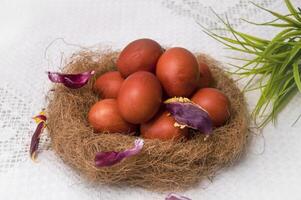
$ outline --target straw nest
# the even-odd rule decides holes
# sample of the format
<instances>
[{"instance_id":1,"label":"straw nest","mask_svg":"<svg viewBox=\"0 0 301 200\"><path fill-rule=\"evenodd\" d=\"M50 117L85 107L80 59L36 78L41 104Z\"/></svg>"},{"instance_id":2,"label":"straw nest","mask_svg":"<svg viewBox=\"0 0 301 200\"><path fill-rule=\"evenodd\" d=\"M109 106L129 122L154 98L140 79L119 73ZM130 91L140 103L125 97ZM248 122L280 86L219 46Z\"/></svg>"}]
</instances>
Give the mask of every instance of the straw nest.
<instances>
[{"instance_id":1,"label":"straw nest","mask_svg":"<svg viewBox=\"0 0 301 200\"><path fill-rule=\"evenodd\" d=\"M69 89L61 85L55 85L48 96L49 102L47 109L48 122L47 127L51 138L52 148L64 161L90 180L110 185L116 185L137 186L155 191L183 190L194 185L204 178L214 176L217 170L230 165L239 158L246 144L247 135L248 119L244 97L231 78L226 75L220 67L220 63L206 55L196 54L197 58L207 63L211 70L215 81L214 86L222 91L229 97L231 104L231 117L227 124L214 130L213 134L207 139L201 134L197 134L187 141L172 141L146 140L142 151L137 155L129 158L111 167L98 168L94 167L94 157L96 152L103 151L119 151L132 147L136 136L131 136L119 134L94 133L87 120L87 114L90 108L100 98L91 90L95 79L90 81L87 85L80 89L75 90ZM107 51L87 51L78 53L72 56L64 68L64 72L75 73L90 70L96 70L96 77L107 71L116 70L115 61L119 52Z\"/></svg>"}]
</instances>

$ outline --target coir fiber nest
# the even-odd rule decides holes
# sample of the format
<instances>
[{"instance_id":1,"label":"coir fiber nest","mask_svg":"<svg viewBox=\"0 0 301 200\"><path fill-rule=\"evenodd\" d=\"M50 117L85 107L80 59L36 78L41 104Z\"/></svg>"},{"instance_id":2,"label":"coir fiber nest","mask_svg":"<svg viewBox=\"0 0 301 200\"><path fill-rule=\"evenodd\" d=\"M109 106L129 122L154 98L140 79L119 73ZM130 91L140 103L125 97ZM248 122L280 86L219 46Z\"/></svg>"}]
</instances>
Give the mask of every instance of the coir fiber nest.
<instances>
[{"instance_id":1,"label":"coir fiber nest","mask_svg":"<svg viewBox=\"0 0 301 200\"><path fill-rule=\"evenodd\" d=\"M201 134L196 134L190 139L186 141L163 141L146 139L142 151L137 155L129 158L111 167L95 168L94 163L95 152L104 151L120 151L132 147L136 137L120 134L94 133L87 120L87 114L90 108L100 98L91 90L95 79L90 81L87 85L80 89L75 90L66 88L62 85L55 85L53 89L49 94L49 104L47 108L48 123L47 127L51 138L52 148L64 161L90 180L111 185L139 186L154 191L168 191L183 190L194 185L204 178L213 176L221 168L230 165L239 158L246 144L248 123L248 119L244 97L231 78L226 75L220 67L220 63L205 55L197 54L197 58L208 64L212 72L215 81L214 86L221 90L229 97L231 104L231 118L224 126L214 129L214 133L208 138ZM96 70L96 77L107 71L116 70L115 61L119 52L107 51L83 51L73 56L64 68L64 72L77 73L89 70Z\"/></svg>"}]
</instances>

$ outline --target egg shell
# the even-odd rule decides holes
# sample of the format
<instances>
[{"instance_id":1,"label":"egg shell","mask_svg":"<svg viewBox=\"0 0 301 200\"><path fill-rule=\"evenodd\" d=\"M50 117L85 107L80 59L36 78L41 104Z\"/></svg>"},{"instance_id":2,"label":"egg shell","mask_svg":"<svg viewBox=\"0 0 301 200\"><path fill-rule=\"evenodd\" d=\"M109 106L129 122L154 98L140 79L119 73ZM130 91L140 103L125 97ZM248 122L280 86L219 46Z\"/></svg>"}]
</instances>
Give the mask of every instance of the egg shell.
<instances>
[{"instance_id":1,"label":"egg shell","mask_svg":"<svg viewBox=\"0 0 301 200\"><path fill-rule=\"evenodd\" d=\"M162 101L162 89L159 80L155 76L155 75L149 72L141 71L134 73L127 78L126 78L121 87L117 99L120 112L123 118L129 122L135 124L143 123L147 121L153 117L159 109L160 105Z\"/></svg>"},{"instance_id":2,"label":"egg shell","mask_svg":"<svg viewBox=\"0 0 301 200\"><path fill-rule=\"evenodd\" d=\"M188 97L194 92L198 85L199 77L200 73L199 72L199 68L197 60L195 56L191 52L184 48L179 47L175 47L169 49L163 53L159 60L157 64L156 70L156 74L162 85L167 94L171 97L178 96L184 97Z\"/></svg>"},{"instance_id":3,"label":"egg shell","mask_svg":"<svg viewBox=\"0 0 301 200\"><path fill-rule=\"evenodd\" d=\"M175 120L167 111L161 111L151 120L146 123L142 124L141 123L140 129L141 135L143 138L150 139L159 139L164 141L167 140L174 139L178 139L187 135L188 133L188 128L186 128L180 129L179 127L175 127L174 125L176 121Z\"/></svg>"},{"instance_id":4,"label":"egg shell","mask_svg":"<svg viewBox=\"0 0 301 200\"><path fill-rule=\"evenodd\" d=\"M100 97L104 99L109 98L117 98L119 90L121 86L124 79L118 71L110 71L112 72L107 72L98 77L94 85L94 89L100 96Z\"/></svg>"},{"instance_id":5,"label":"egg shell","mask_svg":"<svg viewBox=\"0 0 301 200\"><path fill-rule=\"evenodd\" d=\"M88 118L89 124L93 127L96 132L102 132L119 133L123 133L128 134L134 132L137 128L137 126L130 123L126 121L121 117L117 104L117 100L115 99L105 99L95 103L91 108L88 114Z\"/></svg>"},{"instance_id":6,"label":"egg shell","mask_svg":"<svg viewBox=\"0 0 301 200\"><path fill-rule=\"evenodd\" d=\"M199 105L206 111L207 111L213 123L213 125L217 127L222 125L229 119L230 115L230 102L227 96L219 90L214 88L203 88L199 90L198 90L193 96L191 100L195 103Z\"/></svg>"},{"instance_id":7,"label":"egg shell","mask_svg":"<svg viewBox=\"0 0 301 200\"><path fill-rule=\"evenodd\" d=\"M203 88L208 87L212 84L213 80L213 78L210 70L207 64L201 61L199 61L199 67L200 75L199 82L198 84L199 88Z\"/></svg>"},{"instance_id":8,"label":"egg shell","mask_svg":"<svg viewBox=\"0 0 301 200\"><path fill-rule=\"evenodd\" d=\"M163 50L160 45L156 41L149 39L138 39L128 44L121 52L117 60L117 65L118 69L124 78L135 72L140 71L144 71L155 72L155 68L158 60L161 55L162 55L163 51Z\"/></svg>"}]
</instances>

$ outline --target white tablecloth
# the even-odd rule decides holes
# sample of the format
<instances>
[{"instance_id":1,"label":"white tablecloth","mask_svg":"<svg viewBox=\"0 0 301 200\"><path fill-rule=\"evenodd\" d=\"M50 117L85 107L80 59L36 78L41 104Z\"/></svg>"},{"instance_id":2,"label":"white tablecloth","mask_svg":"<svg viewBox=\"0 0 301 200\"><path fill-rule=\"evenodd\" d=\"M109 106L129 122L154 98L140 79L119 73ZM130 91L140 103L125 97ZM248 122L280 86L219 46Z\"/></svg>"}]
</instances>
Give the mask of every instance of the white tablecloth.
<instances>
[{"instance_id":1,"label":"white tablecloth","mask_svg":"<svg viewBox=\"0 0 301 200\"><path fill-rule=\"evenodd\" d=\"M152 38L167 46L182 46L194 51L200 51L209 54L223 62L228 62L224 55L233 55L202 32L196 21L210 28L215 28L217 20L212 13L210 6L222 16L226 15L237 29L270 38L276 32L272 29L258 28L242 23L241 18L263 21L271 18L266 12L262 12L249 4L247 0L184 0L180 1L172 0L163 1L131 0L124 1L120 0L89 0L25 1L0 0L0 142L0 199L12 200L23 199L43 200L58 199L88 200L101 199L107 200L130 199L164 199L165 195L151 192L136 188L116 188L104 186L95 186L85 182L58 158L51 150L47 150L47 142L43 141L42 147L43 151L39 156L37 165L28 158L28 147L35 125L30 118L45 106L45 96L50 85L45 73L46 70L57 70L62 66L61 57L66 58L73 52L79 50L79 46L90 47L111 47L118 50L134 39L145 37ZM299 94L281 114L276 127L269 125L264 129L262 136L255 136L250 140L247 153L236 165L220 172L212 182L206 181L194 188L182 193L194 200L199 199L222 199L243 200L266 199L281 200L285 199L296 200L301 200L301 145L301 121L292 127L292 123L301 111ZM283 12L287 12L283 0L255 0L260 4L269 8ZM251 108L256 101L257 93L247 94L248 102ZM297 0L293 3L301 4Z\"/></svg>"}]
</instances>

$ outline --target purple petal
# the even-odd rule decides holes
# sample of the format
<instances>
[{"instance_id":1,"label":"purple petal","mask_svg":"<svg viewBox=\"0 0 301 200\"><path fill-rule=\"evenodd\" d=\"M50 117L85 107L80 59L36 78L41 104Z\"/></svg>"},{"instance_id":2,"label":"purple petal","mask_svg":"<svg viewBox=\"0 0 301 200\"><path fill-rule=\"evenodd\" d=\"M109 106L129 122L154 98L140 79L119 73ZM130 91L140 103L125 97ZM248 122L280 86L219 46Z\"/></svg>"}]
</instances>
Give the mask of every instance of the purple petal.
<instances>
[{"instance_id":1,"label":"purple petal","mask_svg":"<svg viewBox=\"0 0 301 200\"><path fill-rule=\"evenodd\" d=\"M46 72L48 73L48 77L50 80L51 81L55 83L61 83L65 85L67 87L73 89L77 89L83 87L88 82L91 77L95 72L96 71L87 71L89 72L85 72L77 74L66 74L55 72Z\"/></svg>"},{"instance_id":2,"label":"purple petal","mask_svg":"<svg viewBox=\"0 0 301 200\"><path fill-rule=\"evenodd\" d=\"M43 131L43 130L45 127L46 122L47 118L44 111L41 111L38 116L33 117L33 118L37 124L38 124L34 133L31 139L30 148L30 156L32 160L35 160L36 155L36 151L37 151L40 139L40 136Z\"/></svg>"},{"instance_id":3,"label":"purple petal","mask_svg":"<svg viewBox=\"0 0 301 200\"><path fill-rule=\"evenodd\" d=\"M166 200L192 200L189 198L184 196L178 195L174 193L170 193L165 199Z\"/></svg>"},{"instance_id":4,"label":"purple petal","mask_svg":"<svg viewBox=\"0 0 301 200\"><path fill-rule=\"evenodd\" d=\"M95 159L95 163L96 167L104 167L111 166L118 163L124 159L124 158L129 157L135 155L139 153L143 147L144 143L144 140L142 139L136 139L135 141L135 145L133 148L118 152L113 151L109 152L100 152L96 153Z\"/></svg>"},{"instance_id":5,"label":"purple petal","mask_svg":"<svg viewBox=\"0 0 301 200\"><path fill-rule=\"evenodd\" d=\"M30 156L32 160L35 160L36 154L37 149L38 149L40 138L41 133L42 133L45 126L45 122L43 121L41 121L37 126L35 131L31 139L30 150Z\"/></svg>"},{"instance_id":6,"label":"purple petal","mask_svg":"<svg viewBox=\"0 0 301 200\"><path fill-rule=\"evenodd\" d=\"M210 134L212 131L212 122L207 112L203 110L200 106L191 102L169 102L171 103L166 103L166 108L180 125L185 125L191 128L196 129L206 134Z\"/></svg>"},{"instance_id":7,"label":"purple petal","mask_svg":"<svg viewBox=\"0 0 301 200\"><path fill-rule=\"evenodd\" d=\"M47 118L44 114L40 114L36 116L32 119L43 121L46 121L47 119Z\"/></svg>"}]
</instances>

